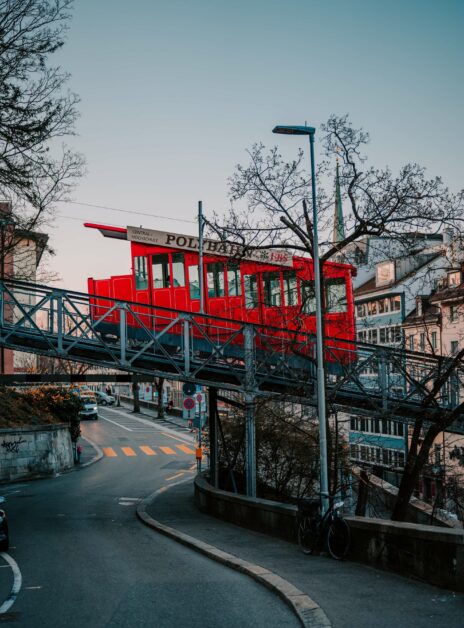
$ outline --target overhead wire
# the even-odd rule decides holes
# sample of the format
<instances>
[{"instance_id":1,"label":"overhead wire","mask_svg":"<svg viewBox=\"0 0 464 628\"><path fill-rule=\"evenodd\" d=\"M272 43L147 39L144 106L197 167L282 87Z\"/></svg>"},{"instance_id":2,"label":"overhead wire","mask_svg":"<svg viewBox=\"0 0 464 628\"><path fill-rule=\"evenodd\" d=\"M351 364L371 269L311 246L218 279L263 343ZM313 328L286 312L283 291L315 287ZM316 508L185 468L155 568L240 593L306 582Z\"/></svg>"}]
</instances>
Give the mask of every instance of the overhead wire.
<instances>
[{"instance_id":1,"label":"overhead wire","mask_svg":"<svg viewBox=\"0 0 464 628\"><path fill-rule=\"evenodd\" d=\"M129 210L96 204L83 202L71 201L60 201L60 203L77 205L101 209L123 213L144 216L152 218L156 218L186 223L197 224L197 222L193 220L178 218L156 214L149 213L144 211L133 210Z\"/></svg>"}]
</instances>

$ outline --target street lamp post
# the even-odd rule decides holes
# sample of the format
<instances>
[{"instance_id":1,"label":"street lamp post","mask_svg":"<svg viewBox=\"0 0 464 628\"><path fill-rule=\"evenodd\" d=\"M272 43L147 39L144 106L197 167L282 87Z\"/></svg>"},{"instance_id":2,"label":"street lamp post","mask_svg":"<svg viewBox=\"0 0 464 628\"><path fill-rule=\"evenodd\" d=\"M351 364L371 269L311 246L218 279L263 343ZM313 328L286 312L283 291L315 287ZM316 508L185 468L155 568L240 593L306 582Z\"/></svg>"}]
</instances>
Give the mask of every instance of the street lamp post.
<instances>
[{"instance_id":1,"label":"street lamp post","mask_svg":"<svg viewBox=\"0 0 464 628\"><path fill-rule=\"evenodd\" d=\"M319 254L315 172L314 155L314 144L315 128L306 126L277 126L273 129L273 133L291 135L308 135L310 144L311 181L312 191L313 223L313 255L315 282L316 312L316 348L317 370L317 402L320 437L320 482L323 514L327 511L329 504L329 486L328 479L327 446L326 412L323 340L322 295L320 264Z\"/></svg>"}]
</instances>

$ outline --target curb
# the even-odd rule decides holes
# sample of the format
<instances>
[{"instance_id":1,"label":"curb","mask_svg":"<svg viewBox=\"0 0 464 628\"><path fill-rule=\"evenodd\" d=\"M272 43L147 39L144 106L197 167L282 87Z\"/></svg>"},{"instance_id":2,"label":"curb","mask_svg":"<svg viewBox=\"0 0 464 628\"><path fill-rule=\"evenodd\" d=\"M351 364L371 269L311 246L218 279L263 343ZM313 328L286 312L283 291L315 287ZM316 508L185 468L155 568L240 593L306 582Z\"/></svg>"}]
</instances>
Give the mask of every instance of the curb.
<instances>
[{"instance_id":1,"label":"curb","mask_svg":"<svg viewBox=\"0 0 464 628\"><path fill-rule=\"evenodd\" d=\"M297 616L302 626L306 628L332 628L331 623L322 609L315 601L286 580L264 567L251 563L219 549L213 546L163 524L151 517L145 509L162 493L177 485L192 481L188 478L159 489L140 502L137 507L136 512L139 519L148 526L162 534L230 568L245 574L277 594L291 609Z\"/></svg>"},{"instance_id":2,"label":"curb","mask_svg":"<svg viewBox=\"0 0 464 628\"><path fill-rule=\"evenodd\" d=\"M86 437L80 436L81 439L85 441L96 450L96 455L90 460L82 464L75 466L74 469L76 471L80 469L91 465L103 458L104 455L103 452L99 446L88 438Z\"/></svg>"}]
</instances>

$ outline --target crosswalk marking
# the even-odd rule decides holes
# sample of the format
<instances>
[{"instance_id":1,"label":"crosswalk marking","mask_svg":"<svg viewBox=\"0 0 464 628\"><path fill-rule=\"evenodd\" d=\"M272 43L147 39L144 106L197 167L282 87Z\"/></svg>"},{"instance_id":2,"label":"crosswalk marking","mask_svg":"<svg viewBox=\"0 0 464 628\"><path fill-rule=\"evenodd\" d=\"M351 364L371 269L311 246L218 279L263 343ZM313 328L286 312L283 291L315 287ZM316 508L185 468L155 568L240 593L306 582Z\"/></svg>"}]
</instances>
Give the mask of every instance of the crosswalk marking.
<instances>
[{"instance_id":1,"label":"crosswalk marking","mask_svg":"<svg viewBox=\"0 0 464 628\"><path fill-rule=\"evenodd\" d=\"M138 449L146 455L149 456L155 456L160 452L166 455L178 455L179 452L168 446L156 446L156 448L146 445L139 445ZM136 457L138 453L137 448L135 448L126 446L119 449L126 457ZM103 447L102 450L106 457L117 457L121 453L113 447ZM176 444L176 448L185 454L191 455L195 454L195 450L185 445Z\"/></svg>"},{"instance_id":2,"label":"crosswalk marking","mask_svg":"<svg viewBox=\"0 0 464 628\"><path fill-rule=\"evenodd\" d=\"M160 449L166 454L171 455L175 455L176 452L171 448L166 446L160 446Z\"/></svg>"},{"instance_id":3,"label":"crosswalk marking","mask_svg":"<svg viewBox=\"0 0 464 628\"><path fill-rule=\"evenodd\" d=\"M157 454L156 453L151 447L147 446L140 446L141 451L147 455L149 456L153 456Z\"/></svg>"},{"instance_id":4,"label":"crosswalk marking","mask_svg":"<svg viewBox=\"0 0 464 628\"><path fill-rule=\"evenodd\" d=\"M192 449L184 445L176 445L177 448L183 452L189 454L195 454L195 451Z\"/></svg>"}]
</instances>

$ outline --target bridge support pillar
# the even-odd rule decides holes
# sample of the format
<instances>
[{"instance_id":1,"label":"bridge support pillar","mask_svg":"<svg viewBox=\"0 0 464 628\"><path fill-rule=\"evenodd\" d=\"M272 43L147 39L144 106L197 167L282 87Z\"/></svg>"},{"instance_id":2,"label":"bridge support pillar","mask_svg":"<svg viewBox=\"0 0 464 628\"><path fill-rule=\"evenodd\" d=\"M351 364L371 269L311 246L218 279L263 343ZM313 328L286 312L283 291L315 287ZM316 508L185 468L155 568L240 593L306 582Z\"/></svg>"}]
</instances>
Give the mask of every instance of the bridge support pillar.
<instances>
[{"instance_id":1,"label":"bridge support pillar","mask_svg":"<svg viewBox=\"0 0 464 628\"><path fill-rule=\"evenodd\" d=\"M255 414L255 397L254 393L255 385L255 362L254 339L254 328L247 325L244 330L245 393L246 431L246 490L247 496L256 497L256 437Z\"/></svg>"}]
</instances>

